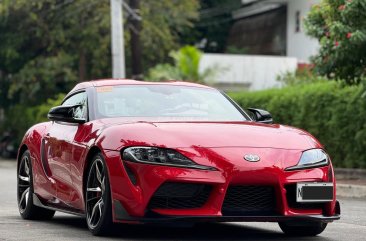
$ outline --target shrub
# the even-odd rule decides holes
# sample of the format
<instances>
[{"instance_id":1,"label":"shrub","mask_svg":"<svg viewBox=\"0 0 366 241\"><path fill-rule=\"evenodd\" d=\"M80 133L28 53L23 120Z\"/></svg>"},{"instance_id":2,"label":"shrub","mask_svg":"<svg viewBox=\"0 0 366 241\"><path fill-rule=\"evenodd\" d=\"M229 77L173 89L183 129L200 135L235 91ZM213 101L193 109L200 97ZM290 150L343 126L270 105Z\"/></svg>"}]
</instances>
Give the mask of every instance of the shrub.
<instances>
[{"instance_id":1,"label":"shrub","mask_svg":"<svg viewBox=\"0 0 366 241\"><path fill-rule=\"evenodd\" d=\"M245 108L249 107L253 107L265 109L271 112L276 123L294 126L305 130L309 132L319 139L329 153L333 160L334 165L338 167L347 167L366 168L366 124L365 120L366 114L366 96L364 87L362 85L356 86L343 86L339 83L332 81L327 82L320 82L304 85L298 85L286 87L282 89L276 89L254 92L247 92L231 93L230 96L240 105Z\"/></svg>"},{"instance_id":2,"label":"shrub","mask_svg":"<svg viewBox=\"0 0 366 241\"><path fill-rule=\"evenodd\" d=\"M170 56L174 61L174 65L169 64L167 63L163 64L159 64L149 70L149 73L147 77L148 80L156 81L167 80L174 80L191 81L201 83L209 81L218 73L218 67L205 69L202 73L199 70L199 66L202 55L202 52L196 48L192 46L185 46L177 51L171 51Z\"/></svg>"}]
</instances>

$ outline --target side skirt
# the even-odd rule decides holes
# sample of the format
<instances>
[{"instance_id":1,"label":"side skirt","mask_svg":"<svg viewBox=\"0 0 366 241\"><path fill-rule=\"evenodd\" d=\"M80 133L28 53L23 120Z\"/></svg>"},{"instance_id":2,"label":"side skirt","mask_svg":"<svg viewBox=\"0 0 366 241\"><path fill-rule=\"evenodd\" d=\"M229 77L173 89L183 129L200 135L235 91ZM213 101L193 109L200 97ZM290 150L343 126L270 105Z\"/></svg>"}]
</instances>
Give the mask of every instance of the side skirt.
<instances>
[{"instance_id":1,"label":"side skirt","mask_svg":"<svg viewBox=\"0 0 366 241\"><path fill-rule=\"evenodd\" d=\"M85 217L85 214L80 212L76 210L74 210L64 209L47 205L43 204L41 200L39 199L37 195L33 193L33 204L36 206L47 209L55 211L57 211L61 212L78 216L83 217Z\"/></svg>"}]
</instances>

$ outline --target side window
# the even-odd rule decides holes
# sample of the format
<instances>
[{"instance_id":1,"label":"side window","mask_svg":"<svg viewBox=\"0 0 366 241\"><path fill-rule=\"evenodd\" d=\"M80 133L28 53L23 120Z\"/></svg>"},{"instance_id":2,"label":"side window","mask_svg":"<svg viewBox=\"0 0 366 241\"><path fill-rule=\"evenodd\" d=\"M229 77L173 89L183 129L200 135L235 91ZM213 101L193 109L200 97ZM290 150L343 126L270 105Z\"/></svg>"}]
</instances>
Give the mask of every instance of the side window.
<instances>
[{"instance_id":1,"label":"side window","mask_svg":"<svg viewBox=\"0 0 366 241\"><path fill-rule=\"evenodd\" d=\"M63 102L62 106L64 106L78 105L78 104L82 105L82 106L75 109L74 113L74 117L77 118L83 118L87 119L87 96L85 92L81 92L71 96Z\"/></svg>"}]
</instances>

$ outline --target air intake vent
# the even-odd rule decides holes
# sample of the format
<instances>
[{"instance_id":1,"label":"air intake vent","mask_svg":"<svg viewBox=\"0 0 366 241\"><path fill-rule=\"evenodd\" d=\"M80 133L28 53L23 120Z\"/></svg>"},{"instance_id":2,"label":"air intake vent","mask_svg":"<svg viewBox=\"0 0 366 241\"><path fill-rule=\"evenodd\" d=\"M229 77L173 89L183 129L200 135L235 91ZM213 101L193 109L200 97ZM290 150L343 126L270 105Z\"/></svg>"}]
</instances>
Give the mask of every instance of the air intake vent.
<instances>
[{"instance_id":1,"label":"air intake vent","mask_svg":"<svg viewBox=\"0 0 366 241\"><path fill-rule=\"evenodd\" d=\"M266 215L275 214L276 200L274 188L270 186L230 186L227 191L222 209L223 215L261 215Z\"/></svg>"},{"instance_id":2,"label":"air intake vent","mask_svg":"<svg viewBox=\"0 0 366 241\"><path fill-rule=\"evenodd\" d=\"M199 208L203 206L206 202L211 192L212 186L203 184L181 183L164 183L155 193L151 199L149 205L149 209L180 209Z\"/></svg>"}]
</instances>

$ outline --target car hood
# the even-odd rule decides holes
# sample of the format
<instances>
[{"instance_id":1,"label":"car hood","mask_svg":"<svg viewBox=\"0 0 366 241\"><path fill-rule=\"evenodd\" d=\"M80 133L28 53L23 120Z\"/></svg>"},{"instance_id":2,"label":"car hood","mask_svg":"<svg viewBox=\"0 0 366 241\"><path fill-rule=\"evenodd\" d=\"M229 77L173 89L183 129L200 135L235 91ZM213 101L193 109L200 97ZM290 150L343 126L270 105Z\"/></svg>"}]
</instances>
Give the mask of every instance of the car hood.
<instances>
[{"instance_id":1,"label":"car hood","mask_svg":"<svg viewBox=\"0 0 366 241\"><path fill-rule=\"evenodd\" d=\"M103 146L108 149L118 150L127 146L135 146L139 145L146 146L157 146L169 148L202 147L210 148L219 147L245 147L272 148L291 149L302 150L321 147L321 145L316 139L306 132L296 128L276 124L272 125L255 123L256 122L124 122L122 123L108 123L103 131L102 138Z\"/></svg>"}]
</instances>

